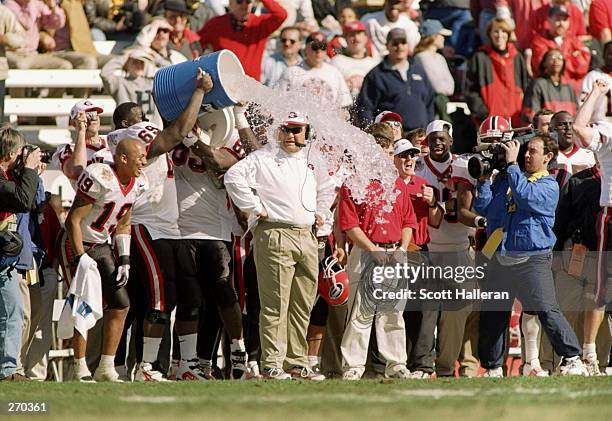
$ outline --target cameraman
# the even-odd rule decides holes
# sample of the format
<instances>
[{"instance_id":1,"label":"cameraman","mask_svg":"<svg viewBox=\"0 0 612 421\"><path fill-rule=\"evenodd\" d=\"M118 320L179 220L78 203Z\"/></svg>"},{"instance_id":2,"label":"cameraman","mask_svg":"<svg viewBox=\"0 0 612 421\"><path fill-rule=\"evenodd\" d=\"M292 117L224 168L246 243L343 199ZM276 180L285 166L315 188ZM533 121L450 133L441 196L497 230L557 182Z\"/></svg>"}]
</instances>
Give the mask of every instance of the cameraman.
<instances>
[{"instance_id":1,"label":"cameraman","mask_svg":"<svg viewBox=\"0 0 612 421\"><path fill-rule=\"evenodd\" d=\"M525 154L525 174L521 170L517 163L520 147L519 142L514 140L500 144L505 152L506 168L497 175L491 184L491 174L483 175L477 185L478 196L474 204L475 210L488 219L487 233L489 238L483 250L485 254L497 252L488 265L488 275L482 286L484 290L507 292L510 297L506 300L485 300L482 304L483 311L480 321L479 355L486 377L502 377L502 365L511 307L515 296L521 301L525 310L537 315L557 354L564 358L559 370L562 375L588 375L580 357L581 350L575 334L562 314L556 301L555 290L551 268L551 250L555 242L555 237L552 231L559 194L559 187L553 177L549 176L547 165L558 153L557 143L549 135L535 135L529 142Z\"/></svg>"},{"instance_id":2,"label":"cameraman","mask_svg":"<svg viewBox=\"0 0 612 421\"><path fill-rule=\"evenodd\" d=\"M38 177L36 169L40 165L41 157L41 149L35 149L24 157L22 151L25 145L25 140L19 132L9 127L0 128L0 208L0 338L0 381L26 380L23 376L16 374L17 364L20 351L23 322L21 299L15 266L22 244L16 232L15 213L27 212L31 209L37 189ZM14 171L22 165L22 171Z\"/></svg>"}]
</instances>

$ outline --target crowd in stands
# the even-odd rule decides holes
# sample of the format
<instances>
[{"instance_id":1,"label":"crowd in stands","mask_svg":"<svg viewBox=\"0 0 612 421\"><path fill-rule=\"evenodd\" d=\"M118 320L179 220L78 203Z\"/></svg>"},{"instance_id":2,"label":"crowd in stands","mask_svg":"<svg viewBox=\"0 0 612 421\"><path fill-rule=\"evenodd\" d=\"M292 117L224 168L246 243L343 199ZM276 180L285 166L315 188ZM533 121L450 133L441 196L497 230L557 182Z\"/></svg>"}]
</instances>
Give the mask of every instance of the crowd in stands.
<instances>
[{"instance_id":1,"label":"crowd in stands","mask_svg":"<svg viewBox=\"0 0 612 421\"><path fill-rule=\"evenodd\" d=\"M523 274L533 296L520 289L514 294L526 308L535 303L546 308L523 313L521 325L525 375L596 375L608 365L612 340L605 285L612 271L601 259L591 262L601 272L580 276L589 310L563 315L555 298L555 283L576 274L549 254L580 245L596 253L612 249L610 187L612 131L605 123L612 115L612 38L612 0L386 0L379 7L329 0L4 0L0 6L0 106L5 96L24 97L24 88L4 88L10 69L99 69L104 93L116 101L111 136L100 134L100 108L90 88L49 89L45 96L75 98L70 118L76 141L57 150L53 162L71 181L77 193L74 203L61 203L61 196L46 193L39 176L45 169L38 150L22 156L23 136L8 126L0 130L0 231L4 253L0 260L0 380L47 379L53 302L59 280L70 280L76 268L95 260L103 277L104 326L74 334L74 379L85 382L133 379L145 381L265 378L323 380L326 376L355 380L363 377L370 352L373 372L393 378L502 376L502 358L507 351L510 307L494 316L470 304L453 310L441 309L373 314L358 309L362 296L355 292L340 305L331 305L315 290L319 268L330 255L346 266L351 285L359 275L367 252L428 251L452 255L430 264L474 265L473 252L505 228L498 250L536 253L500 258L491 270L502 278L508 266ZM213 88L210 77L200 73L191 103L174 122L163 121L152 94L156 71L224 48L236 54L248 76L274 89L286 91L309 89L356 126L371 134L398 169L397 201L381 223L370 207L356 205L340 174L297 183L309 171L301 154L311 124L297 109L283 121L276 140L288 158L281 164L266 158L247 107L235 106L236 138L217 151L202 140L209 135L194 127L201 98ZM504 144L507 174L479 178L467 173L467 158L458 155L478 144L506 140L505 134L528 125L538 131L528 147L526 167L518 168L518 145ZM291 192L305 190L318 215L305 213ZM124 46L115 54L99 54L94 42L109 40ZM137 353L126 357L125 330L134 325ZM261 220L251 238L244 233L247 215ZM5 251L15 242L15 232L24 240L16 260ZM225 345L226 373L216 367L217 349ZM526 234L510 216L514 211L530 226ZM449 110L450 102L466 102L469 113ZM169 332L169 314L176 307L176 331ZM101 181L111 169L117 176L112 187ZM296 269L271 270L290 258ZM576 238L576 232L595 237L588 244ZM555 223L557 204L563 211L563 224ZM507 230L530 240L512 240ZM168 350L167 340L174 335L175 350ZM94 231L80 232L84 220ZM534 205L538 190L546 199ZM133 140L136 132L148 148ZM369 350L370 331L377 337ZM224 190L218 175L226 172ZM326 212L318 212L324 195ZM121 197L108 203L106 194Z\"/></svg>"}]
</instances>

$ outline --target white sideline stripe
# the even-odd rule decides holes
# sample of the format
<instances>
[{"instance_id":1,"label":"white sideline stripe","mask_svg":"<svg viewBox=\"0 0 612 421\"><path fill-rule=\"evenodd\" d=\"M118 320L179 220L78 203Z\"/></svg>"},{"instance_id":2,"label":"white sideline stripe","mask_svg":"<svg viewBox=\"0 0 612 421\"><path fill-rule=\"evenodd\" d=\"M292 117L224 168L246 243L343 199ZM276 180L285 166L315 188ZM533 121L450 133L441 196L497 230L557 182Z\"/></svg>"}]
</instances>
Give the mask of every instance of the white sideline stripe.
<instances>
[{"instance_id":1,"label":"white sideline stripe","mask_svg":"<svg viewBox=\"0 0 612 421\"><path fill-rule=\"evenodd\" d=\"M308 393L300 395L300 399L304 400L337 402L338 401L369 403L396 403L406 398L428 398L437 400L443 398L479 398L485 396L506 396L510 394L523 395L553 395L573 399L597 396L612 396L612 390L603 391L599 390L570 391L558 388L526 388L520 386L512 389L502 388L444 389L427 388L423 389L407 389L390 391L381 391L380 395L371 392L367 395L355 393L339 393L327 392L323 394ZM151 396L134 395L119 397L120 401L131 402L160 404L169 403L188 403L213 401L218 401L219 396ZM279 404L295 402L295 396L269 396L243 395L239 397L232 397L231 402L244 404L253 403L275 403Z\"/></svg>"},{"instance_id":2,"label":"white sideline stripe","mask_svg":"<svg viewBox=\"0 0 612 421\"><path fill-rule=\"evenodd\" d=\"M70 98L5 98L5 104L4 113L9 116L14 115L27 117L48 116L50 117L69 116L70 110L77 100ZM93 98L89 98L95 103L100 105L104 110L101 116L112 116L116 106L116 102L110 97Z\"/></svg>"}]
</instances>

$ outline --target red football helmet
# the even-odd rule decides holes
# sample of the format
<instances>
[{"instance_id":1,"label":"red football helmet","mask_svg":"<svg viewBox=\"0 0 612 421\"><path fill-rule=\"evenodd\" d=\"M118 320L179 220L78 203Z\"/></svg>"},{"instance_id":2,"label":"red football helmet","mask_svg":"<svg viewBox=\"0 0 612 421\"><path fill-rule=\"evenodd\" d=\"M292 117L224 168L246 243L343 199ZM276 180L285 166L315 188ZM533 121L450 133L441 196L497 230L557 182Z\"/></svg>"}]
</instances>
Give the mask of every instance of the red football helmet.
<instances>
[{"instance_id":1,"label":"red football helmet","mask_svg":"<svg viewBox=\"0 0 612 421\"><path fill-rule=\"evenodd\" d=\"M323 266L323 271L319 272L318 289L319 295L330 305L335 306L344 304L348 301L349 293L349 283L348 276L344 268L338 264L337 258L330 256L325 259Z\"/></svg>"},{"instance_id":2,"label":"red football helmet","mask_svg":"<svg viewBox=\"0 0 612 421\"><path fill-rule=\"evenodd\" d=\"M491 142L490 138L497 138L500 140L509 140L512 138L511 125L507 119L499 116L488 116L482 123L479 128L477 138L478 144Z\"/></svg>"}]
</instances>

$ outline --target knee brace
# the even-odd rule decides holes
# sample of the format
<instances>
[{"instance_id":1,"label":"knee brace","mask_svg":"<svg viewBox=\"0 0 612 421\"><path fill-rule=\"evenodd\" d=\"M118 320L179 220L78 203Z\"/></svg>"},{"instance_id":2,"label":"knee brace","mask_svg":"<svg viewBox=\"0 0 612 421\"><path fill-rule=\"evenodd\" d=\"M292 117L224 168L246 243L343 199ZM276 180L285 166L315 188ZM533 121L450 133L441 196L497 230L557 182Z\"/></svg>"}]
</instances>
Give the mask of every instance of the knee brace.
<instances>
[{"instance_id":1,"label":"knee brace","mask_svg":"<svg viewBox=\"0 0 612 421\"><path fill-rule=\"evenodd\" d=\"M170 316L167 312L163 312L158 310L151 310L147 312L146 316L146 320L153 324L158 324L162 325L166 323L167 320L169 320Z\"/></svg>"},{"instance_id":2,"label":"knee brace","mask_svg":"<svg viewBox=\"0 0 612 421\"><path fill-rule=\"evenodd\" d=\"M199 308L195 307L185 307L178 304L176 311L176 316L177 320L186 321L195 321L199 319Z\"/></svg>"}]
</instances>

